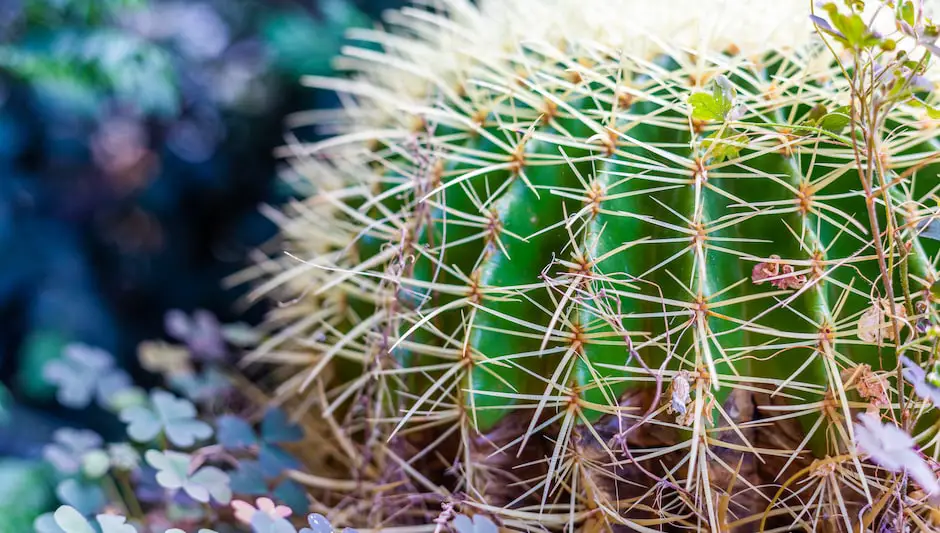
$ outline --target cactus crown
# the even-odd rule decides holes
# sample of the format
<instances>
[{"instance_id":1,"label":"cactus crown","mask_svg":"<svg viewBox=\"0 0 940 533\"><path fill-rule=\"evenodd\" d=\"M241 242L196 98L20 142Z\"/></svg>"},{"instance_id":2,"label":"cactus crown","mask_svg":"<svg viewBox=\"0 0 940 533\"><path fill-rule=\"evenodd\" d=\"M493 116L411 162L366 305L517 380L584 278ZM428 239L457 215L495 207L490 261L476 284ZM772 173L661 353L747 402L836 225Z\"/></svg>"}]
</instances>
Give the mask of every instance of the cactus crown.
<instances>
[{"instance_id":1,"label":"cactus crown","mask_svg":"<svg viewBox=\"0 0 940 533\"><path fill-rule=\"evenodd\" d=\"M314 405L337 437L335 463L374 484L354 486L356 506L370 507L383 480L397 486L392 495L432 494L425 502L363 514L372 525L424 519L443 498L457 501L520 528L616 525L747 530L774 520L813 531L823 521L838 529L885 514L884 494L897 490L857 452L857 443L880 426L855 426L859 411L899 421L936 454L935 417L899 380L897 344L915 361L931 361L937 344L917 324L934 318L937 245L921 235L936 212L937 142L929 97L884 74L888 44L868 30L847 34L859 14L825 7L835 26L824 40L815 35L808 2L785 0L762 5L718 0L650 3L631 1L448 1L389 14L390 30L358 31L339 63L353 74L343 79L307 78L307 84L338 91L347 105L340 116L316 115L335 134L317 143L289 143L290 176L307 194L278 217L290 253L263 264L268 281L256 290L292 302L271 313L272 333L252 357L284 364L283 398L300 392L304 409ZM923 76L925 62L889 64ZM848 52L834 57L834 43L842 39Z\"/></svg>"}]
</instances>

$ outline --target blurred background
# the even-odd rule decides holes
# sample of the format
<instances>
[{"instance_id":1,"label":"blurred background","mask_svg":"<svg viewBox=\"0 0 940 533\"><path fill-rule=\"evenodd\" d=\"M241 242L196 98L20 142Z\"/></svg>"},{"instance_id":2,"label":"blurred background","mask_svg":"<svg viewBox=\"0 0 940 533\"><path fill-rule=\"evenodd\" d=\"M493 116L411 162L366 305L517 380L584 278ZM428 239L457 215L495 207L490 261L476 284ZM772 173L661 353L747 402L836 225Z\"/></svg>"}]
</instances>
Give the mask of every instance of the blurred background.
<instances>
[{"instance_id":1,"label":"blurred background","mask_svg":"<svg viewBox=\"0 0 940 533\"><path fill-rule=\"evenodd\" d=\"M278 184L273 148L282 141L285 115L298 110L336 106L333 96L299 86L301 74L327 74L349 27L373 25L383 10L403 3L398 0L0 0L0 377L0 457L35 457L55 429L65 424L108 432L96 409L66 410L55 401L55 390L42 377L42 368L70 343L80 342L105 349L139 382L149 379L137 366L137 346L142 340L164 338L164 314L171 309L212 311L223 322L260 320L264 308L241 309L234 305L246 288L225 289L222 279L248 265L250 252L274 235L274 228L259 212L259 205L283 203L289 193Z\"/></svg>"}]
</instances>

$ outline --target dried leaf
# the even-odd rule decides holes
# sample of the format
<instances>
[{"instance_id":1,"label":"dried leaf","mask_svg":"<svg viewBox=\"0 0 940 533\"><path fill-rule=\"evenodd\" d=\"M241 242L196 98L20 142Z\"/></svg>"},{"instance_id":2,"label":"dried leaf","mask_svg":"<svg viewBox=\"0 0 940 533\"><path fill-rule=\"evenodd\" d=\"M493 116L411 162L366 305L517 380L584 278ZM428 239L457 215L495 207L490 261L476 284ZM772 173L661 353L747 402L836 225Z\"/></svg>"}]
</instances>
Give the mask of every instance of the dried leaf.
<instances>
[{"instance_id":1,"label":"dried leaf","mask_svg":"<svg viewBox=\"0 0 940 533\"><path fill-rule=\"evenodd\" d=\"M894 311L892 316L890 303L886 300L882 299L863 313L859 320L857 325L859 337L862 341L881 344L884 340L891 341L895 341L895 335L892 323L892 317L896 317L900 320L906 318L906 312L902 304L894 304Z\"/></svg>"}]
</instances>

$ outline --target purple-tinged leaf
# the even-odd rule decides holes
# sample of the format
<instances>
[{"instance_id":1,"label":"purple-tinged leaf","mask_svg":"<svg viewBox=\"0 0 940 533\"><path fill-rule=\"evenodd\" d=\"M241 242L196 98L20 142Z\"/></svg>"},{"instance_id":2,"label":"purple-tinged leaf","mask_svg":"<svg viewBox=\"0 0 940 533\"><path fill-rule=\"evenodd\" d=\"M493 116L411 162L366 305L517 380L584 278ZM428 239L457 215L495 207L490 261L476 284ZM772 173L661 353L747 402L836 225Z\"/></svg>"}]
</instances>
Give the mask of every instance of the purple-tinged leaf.
<instances>
[{"instance_id":1,"label":"purple-tinged leaf","mask_svg":"<svg viewBox=\"0 0 940 533\"><path fill-rule=\"evenodd\" d=\"M43 455L46 461L53 465L60 472L67 475L77 474L82 465L82 458L85 453L99 448L103 443L102 438L94 431L69 428L60 428L53 433L53 442L45 446L43 450Z\"/></svg>"},{"instance_id":2,"label":"purple-tinged leaf","mask_svg":"<svg viewBox=\"0 0 940 533\"><path fill-rule=\"evenodd\" d=\"M273 492L274 498L291 508L295 514L300 514L308 510L310 503L308 499L307 493L301 485L291 480L286 480L279 484Z\"/></svg>"},{"instance_id":3,"label":"purple-tinged leaf","mask_svg":"<svg viewBox=\"0 0 940 533\"><path fill-rule=\"evenodd\" d=\"M250 447L258 444L258 440L253 428L248 422L236 416L230 415L223 415L217 419L217 436L218 442L228 449L241 449Z\"/></svg>"},{"instance_id":4,"label":"purple-tinged leaf","mask_svg":"<svg viewBox=\"0 0 940 533\"><path fill-rule=\"evenodd\" d=\"M250 460L241 460L236 470L230 473L230 485L233 493L243 495L253 495L261 496L267 493L268 487L260 465L258 461Z\"/></svg>"},{"instance_id":5,"label":"purple-tinged leaf","mask_svg":"<svg viewBox=\"0 0 940 533\"><path fill-rule=\"evenodd\" d=\"M258 457L262 472L266 478L272 478L281 475L285 470L296 469L300 467L299 461L287 452L279 447L275 445L265 443L261 445Z\"/></svg>"},{"instance_id":6,"label":"purple-tinged leaf","mask_svg":"<svg viewBox=\"0 0 940 533\"><path fill-rule=\"evenodd\" d=\"M261 424L261 436L264 441L270 443L277 443L296 442L302 440L303 436L303 431L299 426L289 421L289 420L284 410L273 408L268 410L265 414Z\"/></svg>"}]
</instances>

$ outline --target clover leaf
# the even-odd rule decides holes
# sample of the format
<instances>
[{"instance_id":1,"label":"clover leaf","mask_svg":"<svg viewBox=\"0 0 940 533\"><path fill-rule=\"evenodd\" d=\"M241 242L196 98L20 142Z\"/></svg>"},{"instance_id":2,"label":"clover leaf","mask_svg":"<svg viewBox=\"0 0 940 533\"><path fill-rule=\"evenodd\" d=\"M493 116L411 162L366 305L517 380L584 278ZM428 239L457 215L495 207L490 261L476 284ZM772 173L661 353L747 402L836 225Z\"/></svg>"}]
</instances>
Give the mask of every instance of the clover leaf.
<instances>
[{"instance_id":1,"label":"clover leaf","mask_svg":"<svg viewBox=\"0 0 940 533\"><path fill-rule=\"evenodd\" d=\"M111 396L130 385L130 378L126 373L114 367L113 357L105 351L82 344L70 344L64 349L62 358L50 361L43 366L42 373L44 379L57 387L56 399L63 405L70 408L79 409L87 407L94 398L103 407L108 407Z\"/></svg>"},{"instance_id":2,"label":"clover leaf","mask_svg":"<svg viewBox=\"0 0 940 533\"><path fill-rule=\"evenodd\" d=\"M334 529L328 519L322 515L317 513L311 513L308 517L308 523L311 527L301 529L299 533L333 533ZM342 533L358 533L357 531L351 528L344 528Z\"/></svg>"},{"instance_id":3,"label":"clover leaf","mask_svg":"<svg viewBox=\"0 0 940 533\"><path fill-rule=\"evenodd\" d=\"M43 449L43 458L61 473L68 475L76 474L82 468L84 455L89 452L99 449L103 442L101 437L94 431L69 428L59 428L53 434L53 443L46 445Z\"/></svg>"},{"instance_id":4,"label":"clover leaf","mask_svg":"<svg viewBox=\"0 0 940 533\"><path fill-rule=\"evenodd\" d=\"M281 482L272 492L273 498L299 513L309 508L309 502L307 492L303 487L293 480L288 479Z\"/></svg>"},{"instance_id":5,"label":"clover leaf","mask_svg":"<svg viewBox=\"0 0 940 533\"><path fill-rule=\"evenodd\" d=\"M286 505L295 512L299 513L306 509L309 504L306 491L295 481L288 479L281 480L272 490L269 485L275 476L266 476L259 462L254 460L242 460L235 471L230 473L230 486L234 494L257 496L269 495L274 499Z\"/></svg>"},{"instance_id":6,"label":"clover leaf","mask_svg":"<svg viewBox=\"0 0 940 533\"><path fill-rule=\"evenodd\" d=\"M308 517L309 528L304 528L300 530L300 533L333 533L333 528L328 519L322 515L317 513L311 513Z\"/></svg>"},{"instance_id":7,"label":"clover leaf","mask_svg":"<svg viewBox=\"0 0 940 533\"><path fill-rule=\"evenodd\" d=\"M37 517L33 522L33 528L35 533L64 533L61 527L56 522L55 515L51 512L47 512Z\"/></svg>"},{"instance_id":8,"label":"clover leaf","mask_svg":"<svg viewBox=\"0 0 940 533\"><path fill-rule=\"evenodd\" d=\"M258 461L250 460L242 460L235 471L230 473L230 485L234 493L248 495L263 495L268 491L268 487L260 465Z\"/></svg>"},{"instance_id":9,"label":"clover leaf","mask_svg":"<svg viewBox=\"0 0 940 533\"><path fill-rule=\"evenodd\" d=\"M228 449L233 449L246 448L257 445L258 440L252 427L248 422L236 416L230 415L223 415L217 419L217 440L224 447Z\"/></svg>"},{"instance_id":10,"label":"clover leaf","mask_svg":"<svg viewBox=\"0 0 940 533\"><path fill-rule=\"evenodd\" d=\"M201 372L178 373L167 377L170 387L195 402L205 402L222 397L232 388L232 383L220 372L215 368L209 367Z\"/></svg>"},{"instance_id":11,"label":"clover leaf","mask_svg":"<svg viewBox=\"0 0 940 533\"><path fill-rule=\"evenodd\" d=\"M200 309L193 312L192 317L179 310L171 310L165 316L164 324L168 334L178 340L185 343L196 358L213 359L223 358L226 353L226 348L221 329L221 325L211 312Z\"/></svg>"},{"instance_id":12,"label":"clover leaf","mask_svg":"<svg viewBox=\"0 0 940 533\"><path fill-rule=\"evenodd\" d=\"M61 506L55 511L54 516L56 524L66 533L96 533L83 515L74 508L69 506Z\"/></svg>"},{"instance_id":13,"label":"clover leaf","mask_svg":"<svg viewBox=\"0 0 940 533\"><path fill-rule=\"evenodd\" d=\"M263 443L259 451L258 458L262 471L266 477L271 478L279 476L286 470L297 469L301 466L298 460L289 453L276 445Z\"/></svg>"},{"instance_id":14,"label":"clover leaf","mask_svg":"<svg viewBox=\"0 0 940 533\"><path fill-rule=\"evenodd\" d=\"M274 407L266 412L260 424L260 437L248 422L236 416L226 415L219 417L216 423L218 441L228 450L242 450L258 446L257 460L243 461L232 475L232 488L235 493L250 495L264 495L269 489L269 485L280 477L285 470L298 468L301 464L292 455L280 447L280 443L295 442L303 438L303 431L299 426L291 422L285 412ZM278 483L272 492L276 497L297 512L307 507L306 492L292 481L285 480Z\"/></svg>"},{"instance_id":15,"label":"clover leaf","mask_svg":"<svg viewBox=\"0 0 940 533\"><path fill-rule=\"evenodd\" d=\"M175 445L183 447L191 446L198 440L206 439L212 435L213 431L210 425L196 419L196 409L192 402L162 390L154 390L150 396L150 406L132 406L121 411L119 419L128 424L127 433L136 442L149 442L162 433Z\"/></svg>"},{"instance_id":16,"label":"clover leaf","mask_svg":"<svg viewBox=\"0 0 940 533\"><path fill-rule=\"evenodd\" d=\"M303 430L296 424L290 422L286 414L282 409L272 408L266 412L261 424L261 434L264 441L270 443L278 443L295 442L303 439Z\"/></svg>"},{"instance_id":17,"label":"clover leaf","mask_svg":"<svg viewBox=\"0 0 940 533\"><path fill-rule=\"evenodd\" d=\"M138 467L140 460L140 455L134 447L127 443L115 443L109 445L107 451L111 465L121 470L134 470Z\"/></svg>"},{"instance_id":18,"label":"clover leaf","mask_svg":"<svg viewBox=\"0 0 940 533\"><path fill-rule=\"evenodd\" d=\"M137 533L136 529L132 526L126 523L126 517L115 515L98 515L97 519L102 529L102 533Z\"/></svg>"},{"instance_id":19,"label":"clover leaf","mask_svg":"<svg viewBox=\"0 0 940 533\"><path fill-rule=\"evenodd\" d=\"M251 519L252 533L297 533L297 531L289 521L281 517L274 517L266 513L258 512L253 515Z\"/></svg>"},{"instance_id":20,"label":"clover leaf","mask_svg":"<svg viewBox=\"0 0 940 533\"><path fill-rule=\"evenodd\" d=\"M73 507L64 504L56 510L51 516L45 515L35 522L35 529L41 533L97 533L96 529L83 514ZM138 533L134 527L126 523L126 518L118 515L98 514L96 518L98 529L103 533Z\"/></svg>"},{"instance_id":21,"label":"clover leaf","mask_svg":"<svg viewBox=\"0 0 940 533\"><path fill-rule=\"evenodd\" d=\"M192 498L197 501L204 503L209 501L210 497L220 503L226 504L231 500L232 492L230 486L230 478L225 472L215 467L209 466L202 467L190 474L192 458L189 454L172 451L161 452L156 450L148 450L145 455L146 461L157 470L156 478L158 483L166 489L175 490L181 489Z\"/></svg>"},{"instance_id":22,"label":"clover leaf","mask_svg":"<svg viewBox=\"0 0 940 533\"><path fill-rule=\"evenodd\" d=\"M474 515L472 520L465 515L459 514L454 519L453 523L457 533L498 533L498 529L494 522L484 515Z\"/></svg>"},{"instance_id":23,"label":"clover leaf","mask_svg":"<svg viewBox=\"0 0 940 533\"><path fill-rule=\"evenodd\" d=\"M103 491L99 485L81 481L74 478L70 478L62 481L58 484L55 491L58 498L62 503L71 507L86 515L90 515L99 511L106 505L107 500Z\"/></svg>"}]
</instances>

